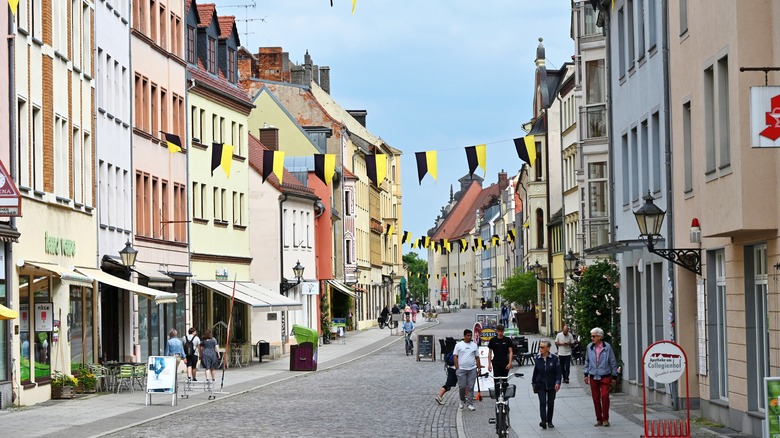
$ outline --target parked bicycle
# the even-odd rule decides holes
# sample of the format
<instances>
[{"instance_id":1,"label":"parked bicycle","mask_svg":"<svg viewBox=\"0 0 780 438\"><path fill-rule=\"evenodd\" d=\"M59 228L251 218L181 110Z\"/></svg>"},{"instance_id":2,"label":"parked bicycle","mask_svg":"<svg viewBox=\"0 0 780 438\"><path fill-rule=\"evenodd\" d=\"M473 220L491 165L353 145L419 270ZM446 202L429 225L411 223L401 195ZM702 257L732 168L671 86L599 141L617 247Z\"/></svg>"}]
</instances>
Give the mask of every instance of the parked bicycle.
<instances>
[{"instance_id":1,"label":"parked bicycle","mask_svg":"<svg viewBox=\"0 0 780 438\"><path fill-rule=\"evenodd\" d=\"M523 377L523 373L514 373L513 375L505 377L493 377L499 392L497 394L495 388L489 388L490 398L496 400L495 409L495 418L489 419L489 424L495 424L498 437L502 438L506 438L510 427L509 416L509 399L515 397L516 385L512 384L508 384L508 380L513 377ZM486 373L481 376L488 376Z\"/></svg>"}]
</instances>

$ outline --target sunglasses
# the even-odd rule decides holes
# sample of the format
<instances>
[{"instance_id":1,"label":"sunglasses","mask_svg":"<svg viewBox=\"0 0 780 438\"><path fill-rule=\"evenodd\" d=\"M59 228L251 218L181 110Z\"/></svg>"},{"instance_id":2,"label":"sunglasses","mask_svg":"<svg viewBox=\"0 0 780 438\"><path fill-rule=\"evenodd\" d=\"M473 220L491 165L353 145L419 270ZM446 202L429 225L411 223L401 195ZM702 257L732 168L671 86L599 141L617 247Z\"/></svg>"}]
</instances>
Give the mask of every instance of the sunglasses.
<instances>
[{"instance_id":1,"label":"sunglasses","mask_svg":"<svg viewBox=\"0 0 780 438\"><path fill-rule=\"evenodd\" d=\"M598 335L592 335L590 336L591 338L600 337Z\"/></svg>"}]
</instances>

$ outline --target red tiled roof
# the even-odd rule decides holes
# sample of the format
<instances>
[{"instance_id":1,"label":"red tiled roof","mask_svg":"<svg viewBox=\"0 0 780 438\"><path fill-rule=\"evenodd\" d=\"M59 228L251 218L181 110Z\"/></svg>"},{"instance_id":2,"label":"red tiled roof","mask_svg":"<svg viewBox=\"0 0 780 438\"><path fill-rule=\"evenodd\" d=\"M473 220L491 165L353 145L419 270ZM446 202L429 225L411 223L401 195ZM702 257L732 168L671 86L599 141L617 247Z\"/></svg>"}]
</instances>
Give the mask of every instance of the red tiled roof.
<instances>
[{"instance_id":1,"label":"red tiled roof","mask_svg":"<svg viewBox=\"0 0 780 438\"><path fill-rule=\"evenodd\" d=\"M312 196L317 197L312 189L303 185L296 177L285 168L283 176L283 184L280 184L276 175L272 173L265 182L272 185L281 192L294 193L302 195ZM250 133L248 142L249 148L249 165L262 176L263 162L263 151L270 150L265 146L255 136Z\"/></svg>"},{"instance_id":2,"label":"red tiled roof","mask_svg":"<svg viewBox=\"0 0 780 438\"><path fill-rule=\"evenodd\" d=\"M227 81L221 73L218 78L208 73L203 66L201 62L199 62L197 67L187 65L189 66L187 68L193 79L205 85L221 91L248 106L254 107L253 101L245 91L236 84L233 84Z\"/></svg>"},{"instance_id":3,"label":"red tiled roof","mask_svg":"<svg viewBox=\"0 0 780 438\"><path fill-rule=\"evenodd\" d=\"M218 16L220 31L221 32L219 38L224 39L229 38L232 33L235 23L235 16Z\"/></svg>"},{"instance_id":4,"label":"red tiled roof","mask_svg":"<svg viewBox=\"0 0 780 438\"><path fill-rule=\"evenodd\" d=\"M198 27L207 27L210 25L213 18L216 13L216 4L198 4L197 6L200 23L199 23Z\"/></svg>"},{"instance_id":5,"label":"red tiled roof","mask_svg":"<svg viewBox=\"0 0 780 438\"><path fill-rule=\"evenodd\" d=\"M474 210L479 207L474 205L480 197L481 193L484 192L478 182L474 181L469 187L444 220L434 233L432 239L436 240L444 238L449 239L458 238L468 233L474 226ZM470 227L464 228L470 224Z\"/></svg>"},{"instance_id":6,"label":"red tiled roof","mask_svg":"<svg viewBox=\"0 0 780 438\"><path fill-rule=\"evenodd\" d=\"M344 177L347 178L353 179L355 180L359 179L359 178L345 167L344 169L343 167Z\"/></svg>"}]
</instances>

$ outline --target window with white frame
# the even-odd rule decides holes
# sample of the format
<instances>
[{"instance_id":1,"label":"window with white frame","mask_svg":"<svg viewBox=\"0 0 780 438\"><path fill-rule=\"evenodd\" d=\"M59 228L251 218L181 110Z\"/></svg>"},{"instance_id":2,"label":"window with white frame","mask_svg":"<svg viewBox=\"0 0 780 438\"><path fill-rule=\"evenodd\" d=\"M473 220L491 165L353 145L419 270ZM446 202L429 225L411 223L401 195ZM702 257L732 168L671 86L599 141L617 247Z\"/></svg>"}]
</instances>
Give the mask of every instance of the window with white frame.
<instances>
[{"instance_id":1,"label":"window with white frame","mask_svg":"<svg viewBox=\"0 0 780 438\"><path fill-rule=\"evenodd\" d=\"M692 135L692 125L691 104L689 100L683 104L682 113L682 122L683 136L682 140L683 144L683 168L684 172L683 185L683 190L685 193L689 193L693 191L693 168Z\"/></svg>"},{"instance_id":2,"label":"window with white frame","mask_svg":"<svg viewBox=\"0 0 780 438\"><path fill-rule=\"evenodd\" d=\"M720 249L714 252L715 286L713 291L711 286L710 294L708 298L707 321L709 340L710 372L712 388L711 396L727 402L729 398L729 381L727 321L727 310L726 265L725 250Z\"/></svg>"},{"instance_id":3,"label":"window with white frame","mask_svg":"<svg viewBox=\"0 0 780 438\"><path fill-rule=\"evenodd\" d=\"M746 333L746 362L752 365L747 367L748 401L748 411L766 411L766 397L763 378L770 375L769 342L767 321L769 317L767 305L767 244L760 244L750 247L746 247L746 275L749 285L746 289L745 299Z\"/></svg>"},{"instance_id":4,"label":"window with white frame","mask_svg":"<svg viewBox=\"0 0 780 438\"><path fill-rule=\"evenodd\" d=\"M68 123L66 119L59 115L55 115L55 121L54 128L55 132L54 153L55 162L54 163L54 194L62 198L69 199L69 165L70 161L69 146Z\"/></svg>"},{"instance_id":5,"label":"window with white frame","mask_svg":"<svg viewBox=\"0 0 780 438\"><path fill-rule=\"evenodd\" d=\"M595 162L588 165L589 210L588 214L590 218L604 218L608 217L608 201L607 166L607 162Z\"/></svg>"},{"instance_id":6,"label":"window with white frame","mask_svg":"<svg viewBox=\"0 0 780 438\"><path fill-rule=\"evenodd\" d=\"M17 168L18 182L19 186L28 188L32 187L30 169L31 149L30 137L28 129L28 106L27 101L23 99L19 99L17 105L17 121L18 125L17 134Z\"/></svg>"}]
</instances>

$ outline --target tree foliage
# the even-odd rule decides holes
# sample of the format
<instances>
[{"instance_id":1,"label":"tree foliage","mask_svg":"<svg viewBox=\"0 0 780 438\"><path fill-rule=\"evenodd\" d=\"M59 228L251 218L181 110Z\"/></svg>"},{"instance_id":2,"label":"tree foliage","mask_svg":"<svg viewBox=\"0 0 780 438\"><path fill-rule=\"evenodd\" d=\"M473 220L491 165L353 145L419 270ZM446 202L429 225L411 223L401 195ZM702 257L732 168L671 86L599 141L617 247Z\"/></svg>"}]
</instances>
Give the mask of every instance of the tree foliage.
<instances>
[{"instance_id":1,"label":"tree foliage","mask_svg":"<svg viewBox=\"0 0 780 438\"><path fill-rule=\"evenodd\" d=\"M533 272L530 271L526 272L521 268L515 268L513 275L506 278L501 286L496 292L505 302L513 302L521 305L525 305L529 304L533 306L538 302L537 286L537 281Z\"/></svg>"},{"instance_id":2,"label":"tree foliage","mask_svg":"<svg viewBox=\"0 0 780 438\"><path fill-rule=\"evenodd\" d=\"M426 276L428 272L428 265L427 260L420 259L416 252L410 252L402 256L403 263L407 266L408 277L407 278L407 296L410 296L421 301L421 302L427 300L428 294L428 281ZM423 274L422 278L418 278L417 273Z\"/></svg>"},{"instance_id":3,"label":"tree foliage","mask_svg":"<svg viewBox=\"0 0 780 438\"><path fill-rule=\"evenodd\" d=\"M579 281L570 291L573 299L573 306L574 320L578 334L585 336L592 328L601 327L605 333L604 340L612 345L618 360L620 360L620 310L619 295L620 279L618 267L613 260L600 259L582 270Z\"/></svg>"}]
</instances>

